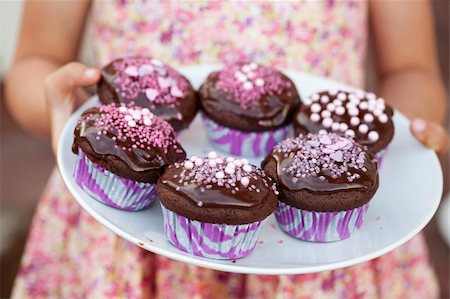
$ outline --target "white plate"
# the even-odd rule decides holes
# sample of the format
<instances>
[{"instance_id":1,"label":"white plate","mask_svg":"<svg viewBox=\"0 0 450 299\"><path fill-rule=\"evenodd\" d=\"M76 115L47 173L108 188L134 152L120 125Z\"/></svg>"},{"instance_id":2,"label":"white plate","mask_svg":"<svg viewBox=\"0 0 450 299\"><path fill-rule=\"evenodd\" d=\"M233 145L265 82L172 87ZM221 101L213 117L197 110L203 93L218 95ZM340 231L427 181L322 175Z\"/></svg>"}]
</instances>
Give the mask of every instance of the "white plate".
<instances>
[{"instance_id":1,"label":"white plate","mask_svg":"<svg viewBox=\"0 0 450 299\"><path fill-rule=\"evenodd\" d=\"M73 171L76 157L71 150L74 126L81 113L88 107L98 103L97 99L93 98L74 113L64 128L58 148L58 163L61 174L69 190L84 209L97 220L120 236L150 251L179 261L213 269L232 272L262 274L292 274L309 273L346 267L378 257L405 243L424 228L436 211L442 194L443 181L440 165L435 154L418 143L409 132L407 119L398 112L394 118L396 133L387 155L385 156L380 174L380 186L365 217L362 228L349 239L332 243L315 243L300 241L288 236L279 229L272 214L263 229L256 247L250 255L238 260L222 261L196 257L178 250L167 241L163 229L163 220L159 201L149 209L138 212L125 212L103 205L90 197L74 182ZM189 129L180 134L180 140L189 155L203 155L212 149L202 125L201 119L197 116ZM285 71L295 83L302 96L325 89L334 88L353 89L345 85L320 77L293 71ZM180 71L189 78L195 87L198 87L207 74L218 66L183 67ZM259 161L252 161L259 166Z\"/></svg>"}]
</instances>

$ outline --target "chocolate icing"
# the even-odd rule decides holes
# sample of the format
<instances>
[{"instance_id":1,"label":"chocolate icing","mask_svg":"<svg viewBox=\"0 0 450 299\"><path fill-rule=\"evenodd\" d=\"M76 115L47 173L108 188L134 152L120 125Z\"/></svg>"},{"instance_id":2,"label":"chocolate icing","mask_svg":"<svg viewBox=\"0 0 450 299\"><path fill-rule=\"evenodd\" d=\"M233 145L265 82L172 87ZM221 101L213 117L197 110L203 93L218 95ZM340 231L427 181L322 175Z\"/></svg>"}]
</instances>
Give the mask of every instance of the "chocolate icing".
<instances>
[{"instance_id":1,"label":"chocolate icing","mask_svg":"<svg viewBox=\"0 0 450 299\"><path fill-rule=\"evenodd\" d=\"M354 93L335 90L337 91L325 91L311 96L304 100L303 104L298 110L293 120L295 134L319 133L320 129L336 133L340 135L354 137L357 142L368 147L371 152L376 153L387 147L393 137L394 129L392 118L394 112L392 108L386 104L384 100L371 93L359 92ZM335 109L330 109L326 106L334 102L338 102L342 103L341 107L345 108L339 116L336 110L337 105L332 105ZM324 125L324 113L329 113L332 122L340 125L340 127L328 124L328 127ZM346 106L352 101L355 103L354 107L358 109L351 112ZM312 112L313 105L319 105L321 109L317 112ZM358 130L360 125L367 125L367 132ZM369 108L361 109L360 105L364 101ZM312 113L321 118L314 122ZM368 118L373 120L369 122L365 121L366 114L370 114ZM355 116L356 125L352 123L351 118ZM329 99L325 102L322 100L323 95ZM372 133L377 139L370 139ZM375 104L369 106L368 102L372 102ZM384 114L380 117L373 114ZM323 112L328 110L330 112Z\"/></svg>"},{"instance_id":2,"label":"chocolate icing","mask_svg":"<svg viewBox=\"0 0 450 299\"><path fill-rule=\"evenodd\" d=\"M300 97L293 82L285 75L280 72L273 69L261 66L257 66L254 72L253 85L252 89L246 90L240 86L241 82L237 81L233 82L233 75L239 72L250 64L236 64L228 67L221 71L211 73L199 89L201 107L205 114L219 124L242 131L265 131L274 129L288 124L295 110L299 106ZM262 79L264 86L256 86L257 79ZM223 82L222 76L229 80Z\"/></svg>"},{"instance_id":3,"label":"chocolate icing","mask_svg":"<svg viewBox=\"0 0 450 299\"><path fill-rule=\"evenodd\" d=\"M185 152L175 139L173 130L169 124L148 112L152 122L150 126L143 125L143 117L138 120L134 119L135 127L124 126L119 119L124 116L118 111L119 107L114 104L92 107L83 113L74 131L74 141L72 149L75 154L81 149L89 159L115 174L130 179L143 182L156 182L164 167L174 162L185 158ZM126 106L131 111L142 111L144 110L131 104ZM106 117L117 125L106 124ZM152 137L159 140L150 140ZM144 138L150 139L145 142ZM119 122L122 127L117 126ZM135 134L133 136L126 134Z\"/></svg>"},{"instance_id":4,"label":"chocolate icing","mask_svg":"<svg viewBox=\"0 0 450 299\"><path fill-rule=\"evenodd\" d=\"M178 162L168 167L158 182L158 192L162 204L172 211L191 219L208 222L219 223L238 224L249 223L264 219L276 208L276 188L271 178L266 176L264 172L255 166L247 164L246 168L251 167L251 171L245 171L241 162L233 168L233 173L228 173L229 169L228 165L235 162L227 162L223 157L213 158L195 158L191 161L193 165L191 169L186 169L186 161L182 163ZM212 167L209 160L215 160L219 159ZM222 178L215 177L218 172L223 174ZM198 166L195 159L200 159L202 164ZM245 177L248 181L240 182ZM172 196L177 197L175 201Z\"/></svg>"},{"instance_id":5,"label":"chocolate icing","mask_svg":"<svg viewBox=\"0 0 450 299\"><path fill-rule=\"evenodd\" d=\"M177 131L187 128L195 116L198 108L198 103L197 94L188 80L183 76L168 66L163 64L157 60L147 57L132 57L134 58L118 59L105 66L101 71L101 79L98 85L98 94L101 102L106 104L114 102L127 104L132 102L141 107L150 109L156 115L170 123L174 128ZM140 75L132 76L124 74L127 66L150 65L155 69ZM160 84L154 81L158 76L168 79L177 86L176 97L170 93L170 88L161 88ZM150 100L146 94L146 88L151 88L161 93L154 95L155 99ZM126 83L120 82L120 75L129 77L130 81ZM143 76L150 76L151 80L144 82ZM126 92L127 89L132 92Z\"/></svg>"}]
</instances>

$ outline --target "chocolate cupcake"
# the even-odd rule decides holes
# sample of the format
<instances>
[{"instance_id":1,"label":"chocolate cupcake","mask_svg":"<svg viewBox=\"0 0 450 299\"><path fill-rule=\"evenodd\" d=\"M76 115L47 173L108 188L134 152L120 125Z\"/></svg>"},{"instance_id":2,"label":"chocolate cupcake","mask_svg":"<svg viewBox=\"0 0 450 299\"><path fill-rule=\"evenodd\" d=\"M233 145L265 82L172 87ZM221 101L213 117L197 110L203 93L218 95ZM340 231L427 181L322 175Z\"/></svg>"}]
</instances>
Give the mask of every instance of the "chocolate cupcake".
<instances>
[{"instance_id":1,"label":"chocolate cupcake","mask_svg":"<svg viewBox=\"0 0 450 299\"><path fill-rule=\"evenodd\" d=\"M261 229L262 221L274 211L277 205L277 191L272 179L256 166L251 165L244 159L239 159L219 157L215 152L210 152L206 158L193 157L183 162L178 162L168 167L158 181L157 190L162 206L163 211L165 232L170 242L178 248L189 253L199 256L217 259L234 259L242 257L250 253L254 248Z\"/></svg>"},{"instance_id":2,"label":"chocolate cupcake","mask_svg":"<svg viewBox=\"0 0 450 299\"><path fill-rule=\"evenodd\" d=\"M378 97L374 94L361 91L356 92L338 91L326 91L315 94L304 100L303 105L299 108L293 121L295 134L317 133L322 130L333 132L340 135L354 138L359 143L365 146L380 159L383 151L388 146L392 139L394 134L394 127L392 119L393 113L393 109L387 105L383 99Z\"/></svg>"},{"instance_id":3,"label":"chocolate cupcake","mask_svg":"<svg viewBox=\"0 0 450 299\"><path fill-rule=\"evenodd\" d=\"M196 115L198 104L197 95L189 81L179 73L167 65L156 59L148 57L134 57L130 58L117 59L101 69L101 79L98 85L98 94L101 102L106 104L111 103L123 103L127 104L133 102L138 106L149 109L155 115L170 123L176 131L187 128Z\"/></svg>"},{"instance_id":4,"label":"chocolate cupcake","mask_svg":"<svg viewBox=\"0 0 450 299\"><path fill-rule=\"evenodd\" d=\"M275 213L276 218L282 230L294 237L304 240L318 242L329 242L348 238L354 229L361 227L364 213L368 210L369 202L378 188L378 176L377 165L371 153L351 139L339 136L333 133L311 134L287 139L278 144L262 163L264 171L276 181L280 193L278 207Z\"/></svg>"},{"instance_id":5,"label":"chocolate cupcake","mask_svg":"<svg viewBox=\"0 0 450 299\"><path fill-rule=\"evenodd\" d=\"M287 76L272 68L262 66L255 63L244 64L240 63L228 66L220 71L212 72L199 89L201 106L208 135L213 145L227 154L255 157L264 156L280 141L286 137L290 131L289 123L293 113L301 100L294 84Z\"/></svg>"},{"instance_id":6,"label":"chocolate cupcake","mask_svg":"<svg viewBox=\"0 0 450 299\"><path fill-rule=\"evenodd\" d=\"M86 110L81 116L74 131L74 141L72 149L78 157L74 175L79 186L95 199L110 206L124 210L139 210L149 207L156 198L156 182L166 166L177 161L185 159L186 154L174 137L174 130L167 122L155 116L146 108L141 108L134 105L114 104L100 105Z\"/></svg>"}]
</instances>

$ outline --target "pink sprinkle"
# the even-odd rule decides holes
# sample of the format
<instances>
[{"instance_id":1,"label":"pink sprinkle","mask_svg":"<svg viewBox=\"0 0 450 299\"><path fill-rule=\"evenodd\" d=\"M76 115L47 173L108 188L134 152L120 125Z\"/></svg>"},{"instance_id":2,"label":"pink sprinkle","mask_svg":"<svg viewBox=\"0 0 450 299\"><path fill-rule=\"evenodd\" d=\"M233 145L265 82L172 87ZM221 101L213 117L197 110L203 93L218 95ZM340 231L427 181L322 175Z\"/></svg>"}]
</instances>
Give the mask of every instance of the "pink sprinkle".
<instances>
[{"instance_id":1,"label":"pink sprinkle","mask_svg":"<svg viewBox=\"0 0 450 299\"><path fill-rule=\"evenodd\" d=\"M125 73L129 76L136 77L139 75L138 72L138 71L137 67L133 66L130 66L125 69Z\"/></svg>"},{"instance_id":2,"label":"pink sprinkle","mask_svg":"<svg viewBox=\"0 0 450 299\"><path fill-rule=\"evenodd\" d=\"M163 77L159 76L157 78L158 83L160 88L163 89L167 88L171 85L170 81Z\"/></svg>"},{"instance_id":3,"label":"pink sprinkle","mask_svg":"<svg viewBox=\"0 0 450 299\"><path fill-rule=\"evenodd\" d=\"M320 138L319 139L320 143L327 145L332 144L332 142L329 136L327 135L322 135L318 137Z\"/></svg>"},{"instance_id":4,"label":"pink sprinkle","mask_svg":"<svg viewBox=\"0 0 450 299\"><path fill-rule=\"evenodd\" d=\"M279 244L283 244L284 242L284 240L279 240L278 242Z\"/></svg>"},{"instance_id":5,"label":"pink sprinkle","mask_svg":"<svg viewBox=\"0 0 450 299\"><path fill-rule=\"evenodd\" d=\"M146 97L151 101L154 101L157 97L159 94L159 93L156 89L150 88L149 88L145 90Z\"/></svg>"},{"instance_id":6,"label":"pink sprinkle","mask_svg":"<svg viewBox=\"0 0 450 299\"><path fill-rule=\"evenodd\" d=\"M376 217L376 221L378 221L382 218L379 216L378 216Z\"/></svg>"},{"instance_id":7,"label":"pink sprinkle","mask_svg":"<svg viewBox=\"0 0 450 299\"><path fill-rule=\"evenodd\" d=\"M177 86L172 86L170 91L171 95L173 95L175 97L183 97L184 94L183 93Z\"/></svg>"}]
</instances>

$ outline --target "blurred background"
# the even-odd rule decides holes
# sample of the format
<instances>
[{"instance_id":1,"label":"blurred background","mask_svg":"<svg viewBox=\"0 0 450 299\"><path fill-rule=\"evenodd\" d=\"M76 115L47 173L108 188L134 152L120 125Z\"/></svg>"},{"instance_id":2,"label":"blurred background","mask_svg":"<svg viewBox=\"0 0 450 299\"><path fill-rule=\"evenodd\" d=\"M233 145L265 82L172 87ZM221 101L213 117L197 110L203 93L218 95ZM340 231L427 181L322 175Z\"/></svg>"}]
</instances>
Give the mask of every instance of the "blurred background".
<instances>
[{"instance_id":1,"label":"blurred background","mask_svg":"<svg viewBox=\"0 0 450 299\"><path fill-rule=\"evenodd\" d=\"M0 148L0 163L1 167L0 180L0 298L8 298L20 261L34 209L44 188L49 175L55 164L48 141L36 138L27 134L18 127L5 109L3 93L3 80L14 53L15 44L20 25L22 1L5 1L0 3L0 123L1 127ZM439 279L442 298L450 298L449 281L449 246L444 237L449 241L450 199L448 195L449 185L449 155L441 159L445 177L444 199L438 213L424 230L431 253L431 259ZM440 62L442 74L448 90L449 86L449 17L450 1L433 1ZM80 59L85 62L90 60L89 41L85 40ZM447 219L447 225L441 225L441 231L447 229L447 234L441 234L439 230L438 218ZM373 76L369 75L367 84L371 86ZM444 210L445 201L449 208Z\"/></svg>"}]
</instances>

